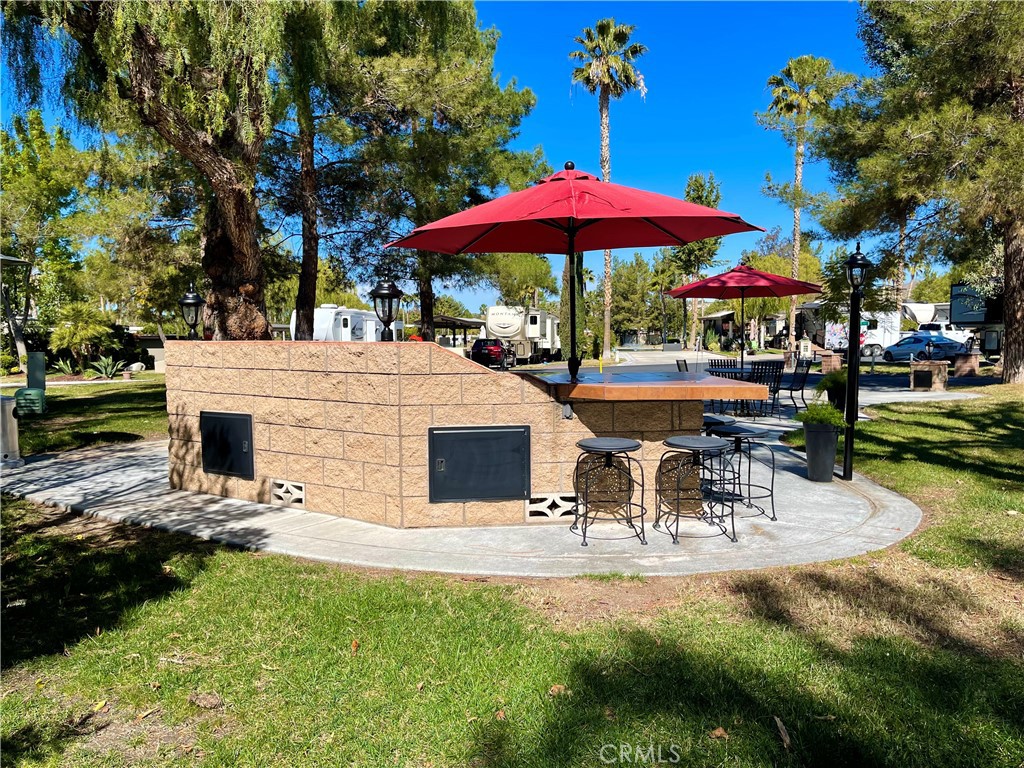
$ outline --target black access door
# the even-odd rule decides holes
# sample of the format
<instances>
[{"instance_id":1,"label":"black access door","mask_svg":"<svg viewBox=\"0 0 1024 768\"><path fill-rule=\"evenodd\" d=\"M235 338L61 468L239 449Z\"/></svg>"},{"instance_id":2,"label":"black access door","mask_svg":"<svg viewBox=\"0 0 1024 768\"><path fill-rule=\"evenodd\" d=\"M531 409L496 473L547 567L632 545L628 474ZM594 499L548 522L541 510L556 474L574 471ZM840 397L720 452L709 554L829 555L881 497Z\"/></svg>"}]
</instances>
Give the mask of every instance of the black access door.
<instances>
[{"instance_id":1,"label":"black access door","mask_svg":"<svg viewBox=\"0 0 1024 768\"><path fill-rule=\"evenodd\" d=\"M248 480L254 480L254 466L252 440L253 424L251 415L239 413L200 412L200 426L203 469L206 473L238 477Z\"/></svg>"},{"instance_id":2,"label":"black access door","mask_svg":"<svg viewBox=\"0 0 1024 768\"><path fill-rule=\"evenodd\" d=\"M429 502L451 502L528 499L530 495L530 426L455 427L433 428L428 429L429 454Z\"/></svg>"}]
</instances>

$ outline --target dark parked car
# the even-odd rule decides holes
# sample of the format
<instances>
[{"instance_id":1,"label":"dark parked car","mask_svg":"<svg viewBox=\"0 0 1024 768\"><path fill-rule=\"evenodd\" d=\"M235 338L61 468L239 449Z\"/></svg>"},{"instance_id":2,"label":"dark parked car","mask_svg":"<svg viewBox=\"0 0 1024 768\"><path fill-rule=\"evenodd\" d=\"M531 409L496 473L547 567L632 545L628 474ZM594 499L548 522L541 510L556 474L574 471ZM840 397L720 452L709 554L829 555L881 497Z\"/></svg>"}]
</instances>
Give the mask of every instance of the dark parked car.
<instances>
[{"instance_id":1,"label":"dark parked car","mask_svg":"<svg viewBox=\"0 0 1024 768\"><path fill-rule=\"evenodd\" d=\"M513 367L516 361L515 354L511 349L507 349L501 340L495 339L478 339L473 345L471 352L471 359L475 362L488 366L500 366L504 363L509 367Z\"/></svg>"}]
</instances>

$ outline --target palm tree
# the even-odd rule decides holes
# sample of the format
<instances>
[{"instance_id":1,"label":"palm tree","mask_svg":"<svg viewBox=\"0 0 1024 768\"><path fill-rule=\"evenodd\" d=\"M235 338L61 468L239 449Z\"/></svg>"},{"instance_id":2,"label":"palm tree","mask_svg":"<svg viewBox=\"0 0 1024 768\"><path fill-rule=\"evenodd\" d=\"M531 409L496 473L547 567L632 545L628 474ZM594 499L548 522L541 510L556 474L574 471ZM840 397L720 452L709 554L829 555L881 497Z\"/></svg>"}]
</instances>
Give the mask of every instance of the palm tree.
<instances>
[{"instance_id":1,"label":"palm tree","mask_svg":"<svg viewBox=\"0 0 1024 768\"><path fill-rule=\"evenodd\" d=\"M585 28L582 35L574 39L581 49L570 52L570 59L580 63L572 72L572 81L583 85L589 93L598 95L599 103L601 138L600 162L603 182L610 182L610 143L609 106L611 98L619 98L631 90L638 90L643 98L646 92L643 76L634 66L634 62L648 50L646 46L629 40L635 28L633 25L616 24L613 18L599 20L594 28ZM610 249L604 251L604 336L602 356L605 360L611 358L612 257Z\"/></svg>"},{"instance_id":2,"label":"palm tree","mask_svg":"<svg viewBox=\"0 0 1024 768\"><path fill-rule=\"evenodd\" d=\"M840 89L848 82L848 78L837 74L827 59L805 55L790 60L782 72L767 79L767 87L771 89L772 101L766 114L760 116L769 127L781 128L795 148L793 196L793 244L791 260L791 277L798 279L799 259L801 236L802 178L807 138L814 118L825 108ZM788 350L795 350L795 319L797 298L790 296Z\"/></svg>"},{"instance_id":3,"label":"palm tree","mask_svg":"<svg viewBox=\"0 0 1024 768\"><path fill-rule=\"evenodd\" d=\"M112 330L104 321L102 313L94 307L84 302L76 302L67 305L62 309L58 317L58 322L51 334L49 342L50 349L55 352L65 349L70 351L74 359L77 370L83 371L86 360L99 347L112 344Z\"/></svg>"}]
</instances>

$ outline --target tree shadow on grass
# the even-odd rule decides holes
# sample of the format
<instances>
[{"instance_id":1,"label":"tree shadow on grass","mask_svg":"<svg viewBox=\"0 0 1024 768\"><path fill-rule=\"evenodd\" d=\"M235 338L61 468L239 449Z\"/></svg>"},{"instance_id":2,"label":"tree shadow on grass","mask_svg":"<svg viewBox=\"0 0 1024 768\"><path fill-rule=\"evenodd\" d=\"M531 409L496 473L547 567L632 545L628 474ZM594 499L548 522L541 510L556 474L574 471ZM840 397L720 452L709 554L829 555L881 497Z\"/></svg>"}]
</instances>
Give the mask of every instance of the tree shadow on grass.
<instances>
[{"instance_id":1,"label":"tree shadow on grass","mask_svg":"<svg viewBox=\"0 0 1024 768\"><path fill-rule=\"evenodd\" d=\"M810 765L851 766L1013 766L1014 745L1024 746L1024 728L1019 717L1024 701L1019 665L1009 661L994 662L916 646L896 637L873 637L856 641L849 650L768 627L760 635L751 624L726 634L685 631L676 637L668 624L663 631L634 630L611 639L605 651L575 661L565 682L573 693L549 699L539 736L514 732L507 721L487 722L478 726L469 757L473 766L579 766L671 762L683 765L803 766ZM776 659L757 646L761 639L772 644ZM784 725L790 744L784 744L776 718Z\"/></svg>"},{"instance_id":2,"label":"tree shadow on grass","mask_svg":"<svg viewBox=\"0 0 1024 768\"><path fill-rule=\"evenodd\" d=\"M203 570L206 561L220 546L188 536L82 518L53 509L36 507L5 497L3 513L3 600L0 606L2 668L7 669L30 658L58 653L87 636L115 628L129 609L184 588Z\"/></svg>"}]
</instances>

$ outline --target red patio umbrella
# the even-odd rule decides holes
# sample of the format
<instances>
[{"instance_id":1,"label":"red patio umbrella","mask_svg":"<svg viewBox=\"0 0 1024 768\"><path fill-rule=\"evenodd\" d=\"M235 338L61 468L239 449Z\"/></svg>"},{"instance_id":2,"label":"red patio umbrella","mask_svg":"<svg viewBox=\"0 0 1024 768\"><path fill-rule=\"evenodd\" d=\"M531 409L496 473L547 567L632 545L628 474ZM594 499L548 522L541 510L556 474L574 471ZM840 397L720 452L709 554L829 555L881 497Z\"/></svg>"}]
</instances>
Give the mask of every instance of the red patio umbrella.
<instances>
[{"instance_id":1,"label":"red patio umbrella","mask_svg":"<svg viewBox=\"0 0 1024 768\"><path fill-rule=\"evenodd\" d=\"M509 252L568 255L573 263L570 272L570 373L574 381L579 369L576 346L576 274L581 267L580 251L627 247L680 245L711 237L746 231L764 231L736 215L674 198L621 185L603 182L593 175L575 170L570 161L563 171L541 180L535 185L423 226L387 245L451 254Z\"/></svg>"},{"instance_id":2,"label":"red patio umbrella","mask_svg":"<svg viewBox=\"0 0 1024 768\"><path fill-rule=\"evenodd\" d=\"M681 286L666 292L670 297L683 299L688 298L741 299L741 368L744 364L745 342L745 298L781 297L794 295L822 293L821 287L815 284L757 270L745 265L740 265L723 273Z\"/></svg>"}]
</instances>

